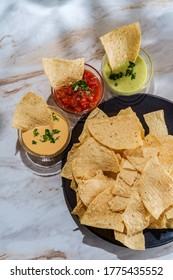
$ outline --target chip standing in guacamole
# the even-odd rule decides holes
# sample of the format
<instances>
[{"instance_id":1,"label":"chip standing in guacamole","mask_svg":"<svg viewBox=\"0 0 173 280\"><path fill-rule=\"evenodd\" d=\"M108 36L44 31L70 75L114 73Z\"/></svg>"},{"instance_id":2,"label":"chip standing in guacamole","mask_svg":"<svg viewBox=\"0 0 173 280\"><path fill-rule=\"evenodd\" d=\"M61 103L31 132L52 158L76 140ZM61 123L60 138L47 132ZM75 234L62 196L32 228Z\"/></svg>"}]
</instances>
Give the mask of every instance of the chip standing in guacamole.
<instances>
[{"instance_id":1,"label":"chip standing in guacamole","mask_svg":"<svg viewBox=\"0 0 173 280\"><path fill-rule=\"evenodd\" d=\"M123 94L125 95L129 95L135 92L137 92L142 88L146 81L147 77L147 66L142 56L138 55L137 59L136 59L135 63L129 62L127 62L113 71L112 72L107 59L104 66L105 78L106 82L113 90Z\"/></svg>"}]
</instances>

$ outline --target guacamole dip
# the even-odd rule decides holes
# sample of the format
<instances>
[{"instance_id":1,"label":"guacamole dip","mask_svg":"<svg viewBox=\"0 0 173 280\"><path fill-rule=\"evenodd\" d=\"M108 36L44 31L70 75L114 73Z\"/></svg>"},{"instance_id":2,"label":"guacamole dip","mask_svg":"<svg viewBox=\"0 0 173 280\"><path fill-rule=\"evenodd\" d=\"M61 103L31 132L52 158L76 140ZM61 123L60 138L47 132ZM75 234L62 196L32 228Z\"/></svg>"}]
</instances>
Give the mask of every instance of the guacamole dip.
<instances>
[{"instance_id":1,"label":"guacamole dip","mask_svg":"<svg viewBox=\"0 0 173 280\"><path fill-rule=\"evenodd\" d=\"M128 95L139 92L143 87L146 81L147 77L147 66L143 58L139 55L138 56L135 62L136 63L130 62L128 62L119 67L114 71L113 70L112 72L107 59L103 68L104 76L105 80L108 85L113 91L121 93L124 95Z\"/></svg>"}]
</instances>

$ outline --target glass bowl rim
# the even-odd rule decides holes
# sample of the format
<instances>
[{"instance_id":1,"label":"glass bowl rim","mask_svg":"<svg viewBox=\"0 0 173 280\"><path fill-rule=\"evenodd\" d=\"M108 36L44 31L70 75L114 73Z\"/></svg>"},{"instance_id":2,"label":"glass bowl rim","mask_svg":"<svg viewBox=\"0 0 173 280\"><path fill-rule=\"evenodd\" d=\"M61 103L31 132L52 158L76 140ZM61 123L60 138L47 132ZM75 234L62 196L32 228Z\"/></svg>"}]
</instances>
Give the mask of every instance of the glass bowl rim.
<instances>
[{"instance_id":1,"label":"glass bowl rim","mask_svg":"<svg viewBox=\"0 0 173 280\"><path fill-rule=\"evenodd\" d=\"M153 75L153 63L151 58L149 54L144 48L140 48L139 51L138 55L140 55L140 51L142 52L147 59L149 63L150 67L149 71L147 71L147 77L146 81L142 86L141 88L135 91L131 92L127 92L130 96L131 95L140 93L140 91L147 87L150 83L152 79ZM104 81L107 86L109 90L115 94L120 95L127 95L125 94L126 92L124 91L122 91L114 90L110 85L105 78L105 74L103 70L103 67L105 63L108 58L107 59L107 54L105 53L102 59L101 64L101 71ZM147 63L145 62L146 64L147 66ZM147 68L148 70L148 65ZM145 61L145 59L143 60ZM148 74L149 72L149 76Z\"/></svg>"},{"instance_id":2,"label":"glass bowl rim","mask_svg":"<svg viewBox=\"0 0 173 280\"><path fill-rule=\"evenodd\" d=\"M57 100L55 96L55 92L56 90L51 87L51 92L53 96L53 98L57 106L62 110L66 112L77 116L81 116L90 112L99 105L102 101L104 97L105 89L105 82L100 72L96 68L91 65L87 63L84 63L84 71L86 66L92 69L98 76L100 80L99 81L100 86L101 90L100 91L100 95L98 100L96 104L93 108L85 110L81 111L83 112L78 112L71 110L67 109L66 107L61 105Z\"/></svg>"},{"instance_id":3,"label":"glass bowl rim","mask_svg":"<svg viewBox=\"0 0 173 280\"><path fill-rule=\"evenodd\" d=\"M48 105L51 110L53 111L53 110L57 111L57 115L58 114L66 121L68 128L68 136L66 141L63 147L55 153L50 155L41 155L30 150L24 142L22 136L22 132L24 132L20 129L18 129L18 138L19 142L24 150L29 154L36 157L41 159L48 158L50 159L55 157L61 155L67 147L70 142L72 133L72 127L68 118L65 112L56 106Z\"/></svg>"}]
</instances>

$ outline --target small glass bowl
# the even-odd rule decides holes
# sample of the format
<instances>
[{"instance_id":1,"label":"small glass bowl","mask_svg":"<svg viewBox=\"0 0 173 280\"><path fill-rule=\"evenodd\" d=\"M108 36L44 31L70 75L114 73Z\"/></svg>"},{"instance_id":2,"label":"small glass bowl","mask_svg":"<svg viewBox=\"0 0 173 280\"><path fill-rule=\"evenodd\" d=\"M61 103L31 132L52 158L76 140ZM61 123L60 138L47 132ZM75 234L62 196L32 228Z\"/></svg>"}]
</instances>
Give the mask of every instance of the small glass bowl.
<instances>
[{"instance_id":1,"label":"small glass bowl","mask_svg":"<svg viewBox=\"0 0 173 280\"><path fill-rule=\"evenodd\" d=\"M140 85L142 86L137 88L139 89L132 91L119 91L115 89L112 85L108 83L108 77L106 77L105 71L104 71L106 63L108 62L108 59L106 53L104 56L101 63L101 72L105 83L107 87L110 91L112 95L116 96L117 95L131 95L139 93L147 93L149 88L150 84L153 74L153 68L152 61L148 53L142 48L140 48L139 54L143 59L146 65L147 69L147 76L144 84Z\"/></svg>"},{"instance_id":2,"label":"small glass bowl","mask_svg":"<svg viewBox=\"0 0 173 280\"><path fill-rule=\"evenodd\" d=\"M61 162L64 156L65 151L70 141L72 131L70 123L66 115L62 110L55 106L50 106L50 109L54 112L55 112L63 118L67 124L68 130L68 136L62 148L55 153L50 155L43 154L43 155L38 154L28 148L24 142L22 136L22 131L18 129L18 139L22 149L20 151L21 158L24 164L34 173L41 176L51 176L57 174L61 171Z\"/></svg>"},{"instance_id":3,"label":"small glass bowl","mask_svg":"<svg viewBox=\"0 0 173 280\"><path fill-rule=\"evenodd\" d=\"M104 97L104 93L105 89L104 81L101 75L98 70L97 70L92 66L88 64L85 63L84 68L86 70L87 70L96 76L99 82L100 86L100 92L99 97L97 101L93 107L88 109L85 109L81 112L79 112L74 109L69 108L66 106L61 104L58 99L56 95L56 89L55 91L52 87L51 89L51 93L52 92L55 103L63 110L69 113L72 113L78 115L82 115L91 111L101 103Z\"/></svg>"}]
</instances>

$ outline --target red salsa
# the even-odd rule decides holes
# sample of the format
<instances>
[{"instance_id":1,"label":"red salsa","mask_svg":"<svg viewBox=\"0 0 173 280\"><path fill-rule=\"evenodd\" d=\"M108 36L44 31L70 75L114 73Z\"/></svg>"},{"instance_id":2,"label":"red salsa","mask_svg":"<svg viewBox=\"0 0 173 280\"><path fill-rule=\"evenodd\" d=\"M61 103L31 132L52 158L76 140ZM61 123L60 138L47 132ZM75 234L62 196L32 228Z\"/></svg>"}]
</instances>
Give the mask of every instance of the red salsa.
<instances>
[{"instance_id":1,"label":"red salsa","mask_svg":"<svg viewBox=\"0 0 173 280\"><path fill-rule=\"evenodd\" d=\"M87 70L84 70L84 74L82 80L81 80L74 84L70 86L66 86L62 87L57 90L54 91L54 95L55 99L60 106L66 110L70 112L74 112L81 113L85 111L88 111L96 107L100 100L101 91L100 84L100 83L97 77L91 72Z\"/></svg>"}]
</instances>

